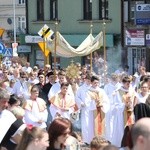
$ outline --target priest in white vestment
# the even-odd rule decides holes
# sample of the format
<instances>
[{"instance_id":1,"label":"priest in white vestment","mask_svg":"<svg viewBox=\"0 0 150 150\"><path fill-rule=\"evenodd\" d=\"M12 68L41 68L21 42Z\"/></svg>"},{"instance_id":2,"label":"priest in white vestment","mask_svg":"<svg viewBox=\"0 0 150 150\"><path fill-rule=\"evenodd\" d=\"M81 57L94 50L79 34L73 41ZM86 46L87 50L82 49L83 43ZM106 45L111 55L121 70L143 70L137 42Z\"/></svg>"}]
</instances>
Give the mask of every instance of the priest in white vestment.
<instances>
[{"instance_id":1,"label":"priest in white vestment","mask_svg":"<svg viewBox=\"0 0 150 150\"><path fill-rule=\"evenodd\" d=\"M109 110L106 114L106 132L105 136L106 134L105 138L111 142L113 138L113 134L114 118L113 114L114 106L114 96L113 96L116 90L120 88L120 85L118 81L119 79L118 80L118 75L114 73L111 76L110 82L104 86L104 89L108 97L110 105L110 109Z\"/></svg>"},{"instance_id":2,"label":"priest in white vestment","mask_svg":"<svg viewBox=\"0 0 150 150\"><path fill-rule=\"evenodd\" d=\"M133 108L135 105L135 94L136 94L134 90L131 86L131 79L127 76L125 76L122 80L123 86L119 89L115 91L113 101L114 104L111 106L113 107L112 116L114 118L113 121L113 132L112 137L113 137L111 142L116 146L120 147L121 145L121 141L123 136L124 130L125 127L130 125L134 124L134 119Z\"/></svg>"},{"instance_id":3,"label":"priest in white vestment","mask_svg":"<svg viewBox=\"0 0 150 150\"><path fill-rule=\"evenodd\" d=\"M91 141L94 136L94 125L93 110L91 106L92 106L91 103L93 102L90 98L88 94L88 90L89 90L91 85L90 82L91 84L91 79L90 75L86 75L84 81L83 85L79 87L78 91L77 89L76 97L75 97L77 105L80 110L81 116L81 131L82 141L85 143L90 144Z\"/></svg>"},{"instance_id":4,"label":"priest in white vestment","mask_svg":"<svg viewBox=\"0 0 150 150\"><path fill-rule=\"evenodd\" d=\"M110 107L110 105L108 97L103 89L99 88L99 78L96 76L92 76L91 79L91 87L88 92L88 93L90 97L93 102L92 102L91 106L93 110L94 116L94 135L96 136L101 135L105 137L106 123L106 119L105 121L106 117L105 114L109 111Z\"/></svg>"}]
</instances>

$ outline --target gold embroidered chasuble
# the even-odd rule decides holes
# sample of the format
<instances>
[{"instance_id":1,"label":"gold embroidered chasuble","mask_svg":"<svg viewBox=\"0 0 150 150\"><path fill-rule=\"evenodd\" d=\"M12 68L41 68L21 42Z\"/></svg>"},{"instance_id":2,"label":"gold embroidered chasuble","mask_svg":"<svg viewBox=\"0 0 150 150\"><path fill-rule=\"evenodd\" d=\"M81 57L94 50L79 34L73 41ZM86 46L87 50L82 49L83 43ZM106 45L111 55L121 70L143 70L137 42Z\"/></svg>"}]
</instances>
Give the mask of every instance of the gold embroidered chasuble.
<instances>
[{"instance_id":1,"label":"gold embroidered chasuble","mask_svg":"<svg viewBox=\"0 0 150 150\"><path fill-rule=\"evenodd\" d=\"M125 104L125 107L123 114L124 112L124 126L128 126L132 124L134 124L134 115L133 111L134 107L135 96L135 92L134 90L130 90L126 91L121 89L119 89L119 93L121 97L122 102ZM130 103L130 105L128 108L126 105L128 103Z\"/></svg>"},{"instance_id":2,"label":"gold embroidered chasuble","mask_svg":"<svg viewBox=\"0 0 150 150\"><path fill-rule=\"evenodd\" d=\"M91 99L95 101L96 105L96 110L94 110L94 130L95 136L100 135L104 135L105 131L105 116L104 111L103 113L101 106L102 108L103 98L103 93L100 91L93 91L89 90L88 93L90 95Z\"/></svg>"},{"instance_id":3,"label":"gold embroidered chasuble","mask_svg":"<svg viewBox=\"0 0 150 150\"><path fill-rule=\"evenodd\" d=\"M75 108L76 107L75 102L69 94L67 94L64 96L60 93L56 94L55 96L50 99L50 101L53 105L62 110L67 111L70 109L68 108L74 107Z\"/></svg>"}]
</instances>

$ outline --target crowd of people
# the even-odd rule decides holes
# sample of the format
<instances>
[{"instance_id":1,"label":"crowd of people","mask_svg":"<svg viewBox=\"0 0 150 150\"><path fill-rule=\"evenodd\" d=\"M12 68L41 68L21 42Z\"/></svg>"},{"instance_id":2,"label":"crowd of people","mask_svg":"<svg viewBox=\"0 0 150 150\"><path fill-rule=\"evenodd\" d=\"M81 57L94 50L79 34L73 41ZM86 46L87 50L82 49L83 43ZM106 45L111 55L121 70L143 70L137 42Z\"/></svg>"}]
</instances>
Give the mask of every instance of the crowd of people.
<instances>
[{"instance_id":1,"label":"crowd of people","mask_svg":"<svg viewBox=\"0 0 150 150\"><path fill-rule=\"evenodd\" d=\"M150 143L150 130L149 126L150 120L148 117L150 117L150 74L147 72L145 67L139 67L137 72L133 75L129 75L128 72L116 72L111 74L110 76L104 77L106 82L103 87L101 86L100 77L96 74L92 72L85 66L81 66L80 63L74 64L78 69L79 76L75 76L75 78L70 78L67 74L66 69L52 70L49 64L45 65L43 69L37 67L39 66L30 67L30 63L27 62L25 66L22 66L16 63L7 68L3 65L0 70L0 144L1 150L45 150L78 150L82 149L97 150L117 150L122 149L131 150L148 150ZM78 128L75 126L79 124Z\"/></svg>"}]
</instances>

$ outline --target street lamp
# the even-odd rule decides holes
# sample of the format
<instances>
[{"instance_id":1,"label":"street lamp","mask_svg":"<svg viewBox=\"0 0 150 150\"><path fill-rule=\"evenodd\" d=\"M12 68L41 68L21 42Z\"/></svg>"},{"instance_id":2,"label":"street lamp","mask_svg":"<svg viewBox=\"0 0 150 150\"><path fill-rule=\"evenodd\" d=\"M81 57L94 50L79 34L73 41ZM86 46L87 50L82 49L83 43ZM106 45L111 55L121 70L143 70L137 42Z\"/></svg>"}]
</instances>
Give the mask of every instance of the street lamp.
<instances>
[{"instance_id":1,"label":"street lamp","mask_svg":"<svg viewBox=\"0 0 150 150\"><path fill-rule=\"evenodd\" d=\"M13 14L14 26L13 24L14 32L14 43L16 43L16 10L15 12L16 6L16 2L15 1L17 0L13 0Z\"/></svg>"},{"instance_id":2,"label":"street lamp","mask_svg":"<svg viewBox=\"0 0 150 150\"><path fill-rule=\"evenodd\" d=\"M13 51L13 56L18 56L17 49L18 43L16 43L16 10L15 12L16 6L16 0L13 0L13 12L14 26L13 24L14 32L14 43L12 43Z\"/></svg>"}]
</instances>

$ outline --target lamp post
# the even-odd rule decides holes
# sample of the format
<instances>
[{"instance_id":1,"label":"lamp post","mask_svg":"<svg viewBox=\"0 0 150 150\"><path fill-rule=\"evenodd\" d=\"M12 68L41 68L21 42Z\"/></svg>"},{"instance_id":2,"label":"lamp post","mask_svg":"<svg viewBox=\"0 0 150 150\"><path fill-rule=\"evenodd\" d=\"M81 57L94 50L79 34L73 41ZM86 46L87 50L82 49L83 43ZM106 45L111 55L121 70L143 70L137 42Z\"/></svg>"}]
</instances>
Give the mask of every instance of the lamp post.
<instances>
[{"instance_id":1,"label":"lamp post","mask_svg":"<svg viewBox=\"0 0 150 150\"><path fill-rule=\"evenodd\" d=\"M5 30L2 28L0 28L0 42L1 42L3 34ZM2 62L2 54L0 54L0 66Z\"/></svg>"},{"instance_id":2,"label":"lamp post","mask_svg":"<svg viewBox=\"0 0 150 150\"><path fill-rule=\"evenodd\" d=\"M17 0L13 0L13 18L14 22L13 26L14 30L14 43L16 43L16 10L15 12L16 6L16 2L15 1Z\"/></svg>"},{"instance_id":3,"label":"lamp post","mask_svg":"<svg viewBox=\"0 0 150 150\"><path fill-rule=\"evenodd\" d=\"M56 50L57 44L56 46L57 42L57 30L58 22L56 20L55 25L55 41L54 54L54 75L56 79L56 65L57 61L56 54Z\"/></svg>"},{"instance_id":4,"label":"lamp post","mask_svg":"<svg viewBox=\"0 0 150 150\"><path fill-rule=\"evenodd\" d=\"M13 56L18 56L17 49L18 43L16 43L16 10L15 12L16 6L16 0L13 0L13 16L14 22L13 26L14 30L14 43L12 43L13 52Z\"/></svg>"}]
</instances>

